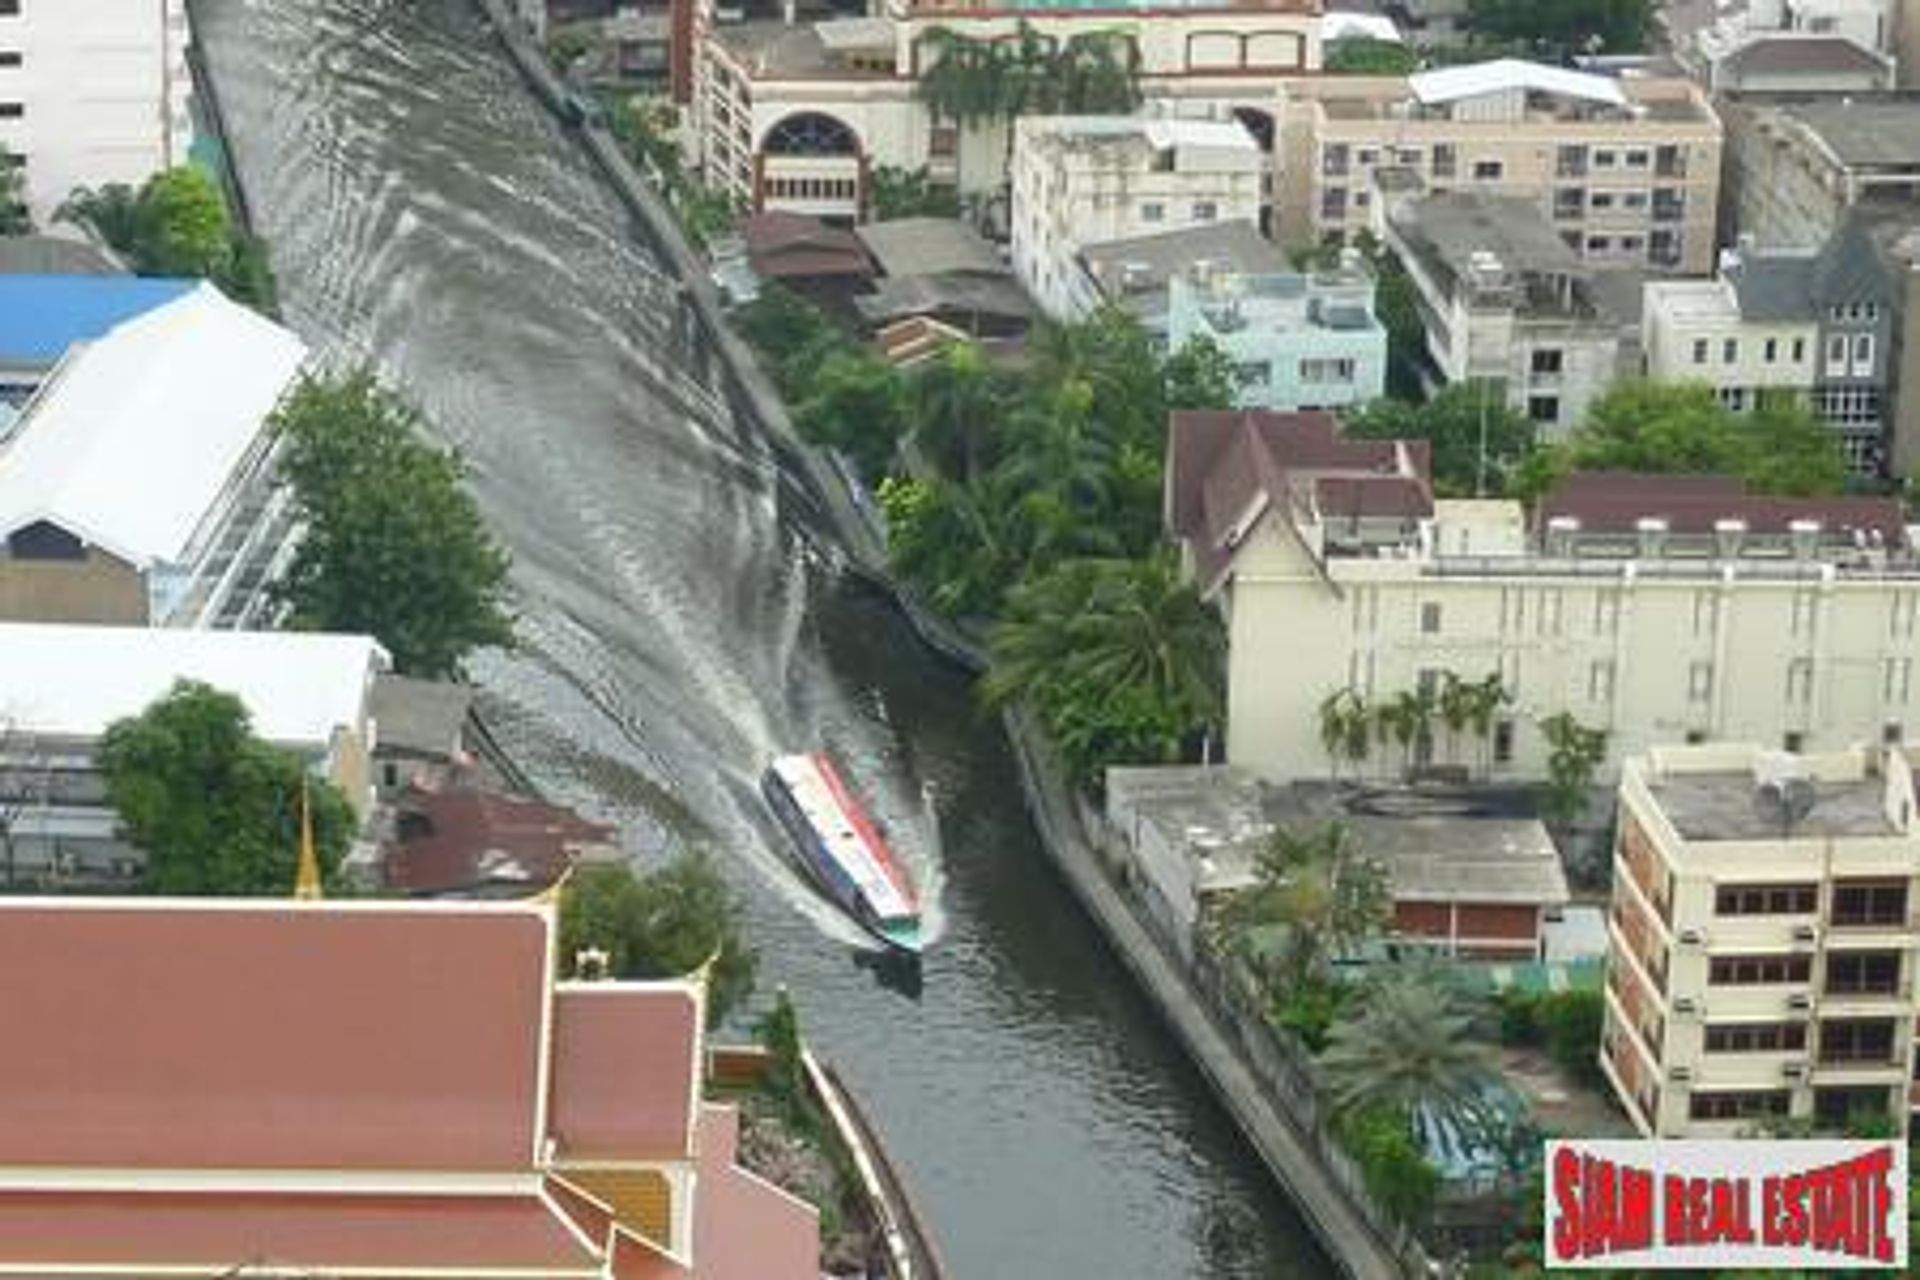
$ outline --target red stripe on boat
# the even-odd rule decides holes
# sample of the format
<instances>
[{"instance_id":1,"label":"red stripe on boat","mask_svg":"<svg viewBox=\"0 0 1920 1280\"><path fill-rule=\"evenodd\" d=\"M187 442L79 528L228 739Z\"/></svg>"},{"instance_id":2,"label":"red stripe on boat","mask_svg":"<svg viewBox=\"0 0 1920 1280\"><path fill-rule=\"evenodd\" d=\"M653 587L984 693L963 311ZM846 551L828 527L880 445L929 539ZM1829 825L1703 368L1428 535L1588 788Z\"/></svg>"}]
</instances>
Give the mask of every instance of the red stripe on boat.
<instances>
[{"instance_id":1,"label":"red stripe on boat","mask_svg":"<svg viewBox=\"0 0 1920 1280\"><path fill-rule=\"evenodd\" d=\"M811 757L850 826L874 856L875 860L910 910L918 911L917 896L894 861L889 847L879 834L863 807L853 796L839 775L830 757L822 752Z\"/></svg>"}]
</instances>

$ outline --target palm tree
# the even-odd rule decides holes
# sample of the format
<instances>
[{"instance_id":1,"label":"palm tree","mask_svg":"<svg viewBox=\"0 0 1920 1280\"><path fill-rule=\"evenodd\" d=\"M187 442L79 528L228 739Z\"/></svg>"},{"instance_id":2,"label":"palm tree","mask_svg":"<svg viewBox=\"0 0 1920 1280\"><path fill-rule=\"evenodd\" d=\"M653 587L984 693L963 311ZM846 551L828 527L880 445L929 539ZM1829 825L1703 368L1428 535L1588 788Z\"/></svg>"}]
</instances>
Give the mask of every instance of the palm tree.
<instances>
[{"instance_id":1,"label":"palm tree","mask_svg":"<svg viewBox=\"0 0 1920 1280\"><path fill-rule=\"evenodd\" d=\"M1404 965L1374 981L1356 1016L1334 1025L1327 1047L1318 1060L1326 1093L1337 1118L1378 1108L1413 1115L1424 1114L1474 1132L1486 1107L1486 1089L1494 1074L1486 1045L1471 1037L1476 1014L1463 992L1440 966L1428 962Z\"/></svg>"},{"instance_id":2,"label":"palm tree","mask_svg":"<svg viewBox=\"0 0 1920 1280\"><path fill-rule=\"evenodd\" d=\"M1442 675L1436 706L1439 718L1447 733L1447 754L1450 762L1457 752L1459 735L1469 726L1472 718L1473 702L1472 687L1449 670Z\"/></svg>"},{"instance_id":3,"label":"palm tree","mask_svg":"<svg viewBox=\"0 0 1920 1280\"><path fill-rule=\"evenodd\" d=\"M1265 975L1270 984L1288 991L1320 975L1332 958L1352 953L1381 930L1390 915L1391 901L1385 870L1380 864L1364 857L1343 825L1333 822L1312 830L1277 830L1256 860L1257 885L1231 903L1227 920L1242 931L1257 925L1278 924L1286 926L1285 944Z\"/></svg>"},{"instance_id":4,"label":"palm tree","mask_svg":"<svg viewBox=\"0 0 1920 1280\"><path fill-rule=\"evenodd\" d=\"M1332 775L1337 779L1340 764L1343 760L1358 764L1364 761L1368 753L1371 734L1371 716L1363 698L1349 686L1334 692L1322 701L1319 708L1319 731L1322 744L1329 756Z\"/></svg>"},{"instance_id":5,"label":"palm tree","mask_svg":"<svg viewBox=\"0 0 1920 1280\"><path fill-rule=\"evenodd\" d=\"M997 428L1006 408L1005 388L978 347L970 343L955 343L921 369L912 379L911 392L915 411L913 440L945 475L973 488L990 462Z\"/></svg>"}]
</instances>

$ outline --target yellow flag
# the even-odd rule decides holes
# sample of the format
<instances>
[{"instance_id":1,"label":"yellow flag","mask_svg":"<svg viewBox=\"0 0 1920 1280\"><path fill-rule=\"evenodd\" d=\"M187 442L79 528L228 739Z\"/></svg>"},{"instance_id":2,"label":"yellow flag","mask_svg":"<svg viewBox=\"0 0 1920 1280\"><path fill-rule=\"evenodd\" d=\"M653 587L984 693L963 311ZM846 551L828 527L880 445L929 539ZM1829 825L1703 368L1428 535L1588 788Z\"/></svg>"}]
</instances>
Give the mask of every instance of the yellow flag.
<instances>
[{"instance_id":1,"label":"yellow flag","mask_svg":"<svg viewBox=\"0 0 1920 1280\"><path fill-rule=\"evenodd\" d=\"M311 816L308 777L303 771L301 779L301 825L298 869L294 894L295 899L317 900L323 897L321 874L314 841Z\"/></svg>"}]
</instances>

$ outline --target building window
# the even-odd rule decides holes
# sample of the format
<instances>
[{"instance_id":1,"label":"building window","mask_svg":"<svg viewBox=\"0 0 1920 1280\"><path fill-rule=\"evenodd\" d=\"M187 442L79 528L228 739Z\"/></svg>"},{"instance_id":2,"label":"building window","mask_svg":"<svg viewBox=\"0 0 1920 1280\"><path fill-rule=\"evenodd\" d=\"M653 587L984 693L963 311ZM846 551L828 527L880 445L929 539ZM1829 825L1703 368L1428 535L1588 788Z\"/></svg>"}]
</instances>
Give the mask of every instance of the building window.
<instances>
[{"instance_id":1,"label":"building window","mask_svg":"<svg viewBox=\"0 0 1920 1280\"><path fill-rule=\"evenodd\" d=\"M1217 206L1215 202L1209 201L1198 201L1193 203L1191 211L1192 218L1197 222L1211 222L1217 218Z\"/></svg>"},{"instance_id":2,"label":"building window","mask_svg":"<svg viewBox=\"0 0 1920 1280\"><path fill-rule=\"evenodd\" d=\"M1693 364L1704 365L1708 362L1709 344L1706 339L1697 339L1693 342L1692 351Z\"/></svg>"},{"instance_id":3,"label":"building window","mask_svg":"<svg viewBox=\"0 0 1920 1280\"><path fill-rule=\"evenodd\" d=\"M1515 723L1511 720L1503 719L1496 722L1494 729L1492 749L1493 753L1493 762L1497 765L1509 764L1513 761L1515 740Z\"/></svg>"},{"instance_id":4,"label":"building window","mask_svg":"<svg viewBox=\"0 0 1920 1280\"><path fill-rule=\"evenodd\" d=\"M1422 634L1438 634L1441 628L1441 605L1437 602L1426 602L1421 605L1420 624Z\"/></svg>"},{"instance_id":5,"label":"building window","mask_svg":"<svg viewBox=\"0 0 1920 1280\"><path fill-rule=\"evenodd\" d=\"M1611 149L1597 149L1591 154L1595 168L1613 168L1617 161L1617 154Z\"/></svg>"},{"instance_id":6,"label":"building window","mask_svg":"<svg viewBox=\"0 0 1920 1280\"><path fill-rule=\"evenodd\" d=\"M1806 1023L1782 1023L1729 1024L1709 1026L1705 1029L1704 1048L1707 1053L1791 1052L1804 1050L1806 1046Z\"/></svg>"},{"instance_id":7,"label":"building window","mask_svg":"<svg viewBox=\"0 0 1920 1280\"><path fill-rule=\"evenodd\" d=\"M1784 732L1782 740L1782 750L1790 754L1799 754L1804 750L1805 740L1805 732L1796 730Z\"/></svg>"},{"instance_id":8,"label":"building window","mask_svg":"<svg viewBox=\"0 0 1920 1280\"><path fill-rule=\"evenodd\" d=\"M1595 192L1592 196L1590 202L1590 208L1594 210L1610 210L1614 204L1614 196L1607 192Z\"/></svg>"},{"instance_id":9,"label":"building window","mask_svg":"<svg viewBox=\"0 0 1920 1280\"><path fill-rule=\"evenodd\" d=\"M1590 664L1587 696L1590 701L1598 703L1610 702L1613 698L1615 669L1612 660L1597 660Z\"/></svg>"},{"instance_id":10,"label":"building window","mask_svg":"<svg viewBox=\"0 0 1920 1280\"><path fill-rule=\"evenodd\" d=\"M1807 983L1811 975L1811 957L1804 955L1748 955L1744 956L1716 956L1709 959L1709 985L1779 985Z\"/></svg>"},{"instance_id":11,"label":"building window","mask_svg":"<svg viewBox=\"0 0 1920 1280\"><path fill-rule=\"evenodd\" d=\"M1809 915L1817 911L1818 889L1813 883L1752 885L1730 884L1717 886L1715 897L1715 915Z\"/></svg>"},{"instance_id":12,"label":"building window","mask_svg":"<svg viewBox=\"0 0 1920 1280\"><path fill-rule=\"evenodd\" d=\"M1807 590L1795 591L1792 601L1791 633L1796 636L1812 635L1816 615L1817 597L1814 592Z\"/></svg>"},{"instance_id":13,"label":"building window","mask_svg":"<svg viewBox=\"0 0 1920 1280\"><path fill-rule=\"evenodd\" d=\"M1583 176L1587 170L1587 148L1583 145L1563 144L1558 146L1556 170L1558 175L1573 177Z\"/></svg>"},{"instance_id":14,"label":"building window","mask_svg":"<svg viewBox=\"0 0 1920 1280\"><path fill-rule=\"evenodd\" d=\"M1728 338L1722 341L1722 363L1727 364L1736 363L1738 358L1738 339Z\"/></svg>"},{"instance_id":15,"label":"building window","mask_svg":"<svg viewBox=\"0 0 1920 1280\"><path fill-rule=\"evenodd\" d=\"M1908 591L1895 595L1891 603L1890 624L1892 634L1897 637L1910 638L1915 634L1916 617L1920 617L1920 592Z\"/></svg>"},{"instance_id":16,"label":"building window","mask_svg":"<svg viewBox=\"0 0 1920 1280\"><path fill-rule=\"evenodd\" d=\"M1848 349L1847 337L1843 334L1834 334L1829 336L1827 343L1827 364L1829 374L1839 375L1845 373Z\"/></svg>"},{"instance_id":17,"label":"building window","mask_svg":"<svg viewBox=\"0 0 1920 1280\"><path fill-rule=\"evenodd\" d=\"M1649 202L1649 195L1644 191L1633 191L1622 194L1621 203L1626 209L1640 211L1645 210Z\"/></svg>"},{"instance_id":18,"label":"building window","mask_svg":"<svg viewBox=\"0 0 1920 1280\"><path fill-rule=\"evenodd\" d=\"M1786 698L1789 704L1803 706L1810 702L1813 676L1813 664L1810 658L1795 658L1789 662L1787 671Z\"/></svg>"},{"instance_id":19,"label":"building window","mask_svg":"<svg viewBox=\"0 0 1920 1280\"><path fill-rule=\"evenodd\" d=\"M1157 202L1143 202L1140 207L1140 217L1143 222L1150 223L1158 223L1163 221L1165 213L1164 204Z\"/></svg>"},{"instance_id":20,"label":"building window","mask_svg":"<svg viewBox=\"0 0 1920 1280\"><path fill-rule=\"evenodd\" d=\"M1591 253L1602 253L1610 251L1612 246L1610 237L1603 235L1588 236L1586 243L1586 250Z\"/></svg>"},{"instance_id":21,"label":"building window","mask_svg":"<svg viewBox=\"0 0 1920 1280\"><path fill-rule=\"evenodd\" d=\"M9 16L18 16L21 12L21 0L0 0L0 17Z\"/></svg>"},{"instance_id":22,"label":"building window","mask_svg":"<svg viewBox=\"0 0 1920 1280\"><path fill-rule=\"evenodd\" d=\"M1610 636L1616 633L1618 624L1620 596L1617 588L1605 588L1596 591L1594 601L1593 628L1595 635Z\"/></svg>"},{"instance_id":23,"label":"building window","mask_svg":"<svg viewBox=\"0 0 1920 1280\"><path fill-rule=\"evenodd\" d=\"M1797 337L1792 340L1791 351L1791 359L1793 363L1799 364L1804 362L1806 355L1806 343L1804 338Z\"/></svg>"},{"instance_id":24,"label":"building window","mask_svg":"<svg viewBox=\"0 0 1920 1280\"><path fill-rule=\"evenodd\" d=\"M1901 964L1900 952L1832 952L1827 955L1825 992L1830 995L1893 995L1898 988Z\"/></svg>"},{"instance_id":25,"label":"building window","mask_svg":"<svg viewBox=\"0 0 1920 1280\"><path fill-rule=\"evenodd\" d=\"M1323 190L1321 197L1321 217L1326 220L1340 220L1345 218L1347 206L1347 190L1343 187L1329 187Z\"/></svg>"},{"instance_id":26,"label":"building window","mask_svg":"<svg viewBox=\"0 0 1920 1280\"><path fill-rule=\"evenodd\" d=\"M1553 216L1558 219L1579 219L1585 215L1585 192L1583 188L1575 187L1556 188L1554 200Z\"/></svg>"},{"instance_id":27,"label":"building window","mask_svg":"<svg viewBox=\"0 0 1920 1280\"><path fill-rule=\"evenodd\" d=\"M1871 372L1874 351L1872 334L1857 334L1853 339L1853 372L1857 377Z\"/></svg>"},{"instance_id":28,"label":"building window","mask_svg":"<svg viewBox=\"0 0 1920 1280\"><path fill-rule=\"evenodd\" d=\"M1912 659L1908 657L1898 657L1883 660L1883 701L1890 703L1905 704L1909 698Z\"/></svg>"},{"instance_id":29,"label":"building window","mask_svg":"<svg viewBox=\"0 0 1920 1280\"><path fill-rule=\"evenodd\" d=\"M24 104L17 102L0 102L0 119L17 119L24 117Z\"/></svg>"},{"instance_id":30,"label":"building window","mask_svg":"<svg viewBox=\"0 0 1920 1280\"><path fill-rule=\"evenodd\" d=\"M1689 670L1689 700L1695 703L1703 703L1711 700L1713 685L1713 664L1709 661L1699 660L1691 663Z\"/></svg>"},{"instance_id":31,"label":"building window","mask_svg":"<svg viewBox=\"0 0 1920 1280\"><path fill-rule=\"evenodd\" d=\"M1530 371L1536 376L1561 374L1563 368L1563 352L1558 349L1534 349L1530 355Z\"/></svg>"},{"instance_id":32,"label":"building window","mask_svg":"<svg viewBox=\"0 0 1920 1280\"><path fill-rule=\"evenodd\" d=\"M1434 177L1454 177L1456 172L1456 149L1454 145L1436 143L1431 150L1431 172Z\"/></svg>"},{"instance_id":33,"label":"building window","mask_svg":"<svg viewBox=\"0 0 1920 1280\"><path fill-rule=\"evenodd\" d=\"M1235 364L1233 368L1234 376L1238 385L1244 388L1267 387L1271 382L1271 361L1249 361Z\"/></svg>"},{"instance_id":34,"label":"building window","mask_svg":"<svg viewBox=\"0 0 1920 1280\"><path fill-rule=\"evenodd\" d=\"M1634 149L1625 152L1624 161L1627 167L1636 168L1647 168L1650 159L1649 152L1643 149Z\"/></svg>"},{"instance_id":35,"label":"building window","mask_svg":"<svg viewBox=\"0 0 1920 1280\"><path fill-rule=\"evenodd\" d=\"M23 54L17 50L0 50L0 68L11 68L20 67L23 62Z\"/></svg>"},{"instance_id":36,"label":"building window","mask_svg":"<svg viewBox=\"0 0 1920 1280\"><path fill-rule=\"evenodd\" d=\"M1776 363L1778 354L1778 338L1769 337L1764 341L1763 350L1763 359L1765 363L1770 364Z\"/></svg>"},{"instance_id":37,"label":"building window","mask_svg":"<svg viewBox=\"0 0 1920 1280\"><path fill-rule=\"evenodd\" d=\"M1866 1020L1822 1020L1819 1029L1819 1047L1818 1060L1823 1063L1861 1062L1884 1063L1892 1061L1895 1038L1893 1021L1888 1019Z\"/></svg>"},{"instance_id":38,"label":"building window","mask_svg":"<svg viewBox=\"0 0 1920 1280\"><path fill-rule=\"evenodd\" d=\"M1790 1103L1790 1092L1783 1090L1696 1092L1689 1096L1689 1114L1691 1119L1701 1121L1735 1121L1788 1115Z\"/></svg>"},{"instance_id":39,"label":"building window","mask_svg":"<svg viewBox=\"0 0 1920 1280\"><path fill-rule=\"evenodd\" d=\"M1558 396L1530 396L1528 400L1528 415L1530 420L1537 423L1557 423L1560 409Z\"/></svg>"},{"instance_id":40,"label":"building window","mask_svg":"<svg viewBox=\"0 0 1920 1280\"><path fill-rule=\"evenodd\" d=\"M1352 384L1355 380L1357 369L1356 361L1350 358L1310 358L1299 361L1299 378L1302 383L1319 385L1326 384Z\"/></svg>"},{"instance_id":41,"label":"building window","mask_svg":"<svg viewBox=\"0 0 1920 1280\"><path fill-rule=\"evenodd\" d=\"M1712 590L1696 590L1693 597L1693 634L1697 637L1713 635L1717 628L1718 598Z\"/></svg>"},{"instance_id":42,"label":"building window","mask_svg":"<svg viewBox=\"0 0 1920 1280\"><path fill-rule=\"evenodd\" d=\"M1345 177L1349 170L1349 150L1346 144L1335 143L1326 145L1322 153L1322 175L1333 177Z\"/></svg>"},{"instance_id":43,"label":"building window","mask_svg":"<svg viewBox=\"0 0 1920 1280\"><path fill-rule=\"evenodd\" d=\"M1829 922L1836 927L1905 927L1908 915L1908 886L1905 880L1879 881L1837 881L1833 888Z\"/></svg>"},{"instance_id":44,"label":"building window","mask_svg":"<svg viewBox=\"0 0 1920 1280\"><path fill-rule=\"evenodd\" d=\"M1472 176L1475 180L1486 181L1499 181L1503 176L1504 169L1502 161L1497 160L1478 160L1473 165Z\"/></svg>"}]
</instances>

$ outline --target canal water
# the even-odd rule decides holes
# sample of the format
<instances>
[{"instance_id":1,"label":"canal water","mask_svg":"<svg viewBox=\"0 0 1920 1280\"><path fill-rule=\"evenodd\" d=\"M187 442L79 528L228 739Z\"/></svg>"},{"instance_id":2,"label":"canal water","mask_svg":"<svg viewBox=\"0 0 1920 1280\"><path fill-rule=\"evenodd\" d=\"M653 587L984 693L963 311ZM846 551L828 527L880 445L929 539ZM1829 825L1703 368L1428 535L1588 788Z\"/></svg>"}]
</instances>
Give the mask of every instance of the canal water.
<instances>
[{"instance_id":1,"label":"canal water","mask_svg":"<svg viewBox=\"0 0 1920 1280\"><path fill-rule=\"evenodd\" d=\"M617 822L642 858L705 846L744 898L766 990L790 988L809 1034L862 1098L928 1213L954 1275L969 1280L1321 1276L1332 1268L1042 857L996 725L979 712L963 678L919 646L890 606L844 574L809 502L768 442L721 410L689 375L671 292L581 152L529 97L465 0L202 0L199 33L229 121L232 151L273 254L289 321L336 364L368 361L422 404L438 431L466 456L485 516L512 552L521 648L475 665L505 745L553 795ZM756 773L773 752L830 744L866 787L933 898L935 939L917 991L875 966L855 933L793 874L755 795Z\"/></svg>"}]
</instances>

